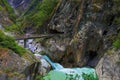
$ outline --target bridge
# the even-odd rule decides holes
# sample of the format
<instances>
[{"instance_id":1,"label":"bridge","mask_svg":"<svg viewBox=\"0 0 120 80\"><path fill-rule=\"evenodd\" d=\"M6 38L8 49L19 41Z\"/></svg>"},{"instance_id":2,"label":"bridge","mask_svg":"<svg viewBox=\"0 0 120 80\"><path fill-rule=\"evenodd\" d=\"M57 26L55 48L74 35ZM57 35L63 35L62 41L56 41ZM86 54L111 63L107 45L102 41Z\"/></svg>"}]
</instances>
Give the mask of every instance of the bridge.
<instances>
[{"instance_id":1,"label":"bridge","mask_svg":"<svg viewBox=\"0 0 120 80\"><path fill-rule=\"evenodd\" d=\"M55 35L56 34L45 34L37 35L39 34L36 35L32 34L34 35L30 34L32 35L27 35L15 36L15 39L18 40L33 39L37 38L50 37L51 37Z\"/></svg>"},{"instance_id":2,"label":"bridge","mask_svg":"<svg viewBox=\"0 0 120 80\"><path fill-rule=\"evenodd\" d=\"M17 41L24 40L24 44L23 42L24 48L27 48L27 41L30 39L42 38L47 37L51 37L57 34L40 34L42 35L34 34L31 34L27 35L15 36L15 38Z\"/></svg>"}]
</instances>

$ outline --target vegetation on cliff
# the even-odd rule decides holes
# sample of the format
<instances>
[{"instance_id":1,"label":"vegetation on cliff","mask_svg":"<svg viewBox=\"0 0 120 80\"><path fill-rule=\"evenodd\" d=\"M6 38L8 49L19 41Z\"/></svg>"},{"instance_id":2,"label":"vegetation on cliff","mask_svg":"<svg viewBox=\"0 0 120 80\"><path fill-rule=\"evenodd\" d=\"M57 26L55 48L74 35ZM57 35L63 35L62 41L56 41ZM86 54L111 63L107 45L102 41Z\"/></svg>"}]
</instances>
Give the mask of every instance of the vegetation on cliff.
<instances>
[{"instance_id":1,"label":"vegetation on cliff","mask_svg":"<svg viewBox=\"0 0 120 80\"><path fill-rule=\"evenodd\" d=\"M35 29L37 28L38 29L40 27L50 19L58 2L60 0L42 0L44 1L34 0L32 1L30 5L29 3L29 8L24 12L20 16L16 17L14 12L13 9L14 8L9 7L11 6L7 4L9 3L5 0L1 0L3 1L0 3L4 3L6 8L9 13L12 20L13 20L14 24L13 24L9 26L5 26L5 29L8 31L12 31L16 33L24 33L24 29L27 27L31 27ZM1 6L0 8L1 10Z\"/></svg>"},{"instance_id":2,"label":"vegetation on cliff","mask_svg":"<svg viewBox=\"0 0 120 80\"><path fill-rule=\"evenodd\" d=\"M8 13L9 18L14 22L15 22L15 18L16 16L13 9L9 4L7 1L8 0L0 0L0 7L1 5L0 10L5 9Z\"/></svg>"},{"instance_id":3,"label":"vegetation on cliff","mask_svg":"<svg viewBox=\"0 0 120 80\"><path fill-rule=\"evenodd\" d=\"M4 47L5 48L11 49L12 50L20 55L22 55L27 51L25 49L20 46L16 43L14 38L11 37L6 35L1 31L0 32L0 46Z\"/></svg>"},{"instance_id":4,"label":"vegetation on cliff","mask_svg":"<svg viewBox=\"0 0 120 80\"><path fill-rule=\"evenodd\" d=\"M113 43L113 45L116 49L120 48L120 31L117 36L117 37Z\"/></svg>"},{"instance_id":5,"label":"vegetation on cliff","mask_svg":"<svg viewBox=\"0 0 120 80\"><path fill-rule=\"evenodd\" d=\"M59 0L44 0L40 3L39 1L38 4L35 6L34 10L28 12L28 14L25 14L24 23L25 21L24 25L27 21L28 24L29 22L32 23L32 26L33 24L36 28L37 27L41 26L44 22L50 18L52 11L53 13L54 8L56 5L58 1Z\"/></svg>"}]
</instances>

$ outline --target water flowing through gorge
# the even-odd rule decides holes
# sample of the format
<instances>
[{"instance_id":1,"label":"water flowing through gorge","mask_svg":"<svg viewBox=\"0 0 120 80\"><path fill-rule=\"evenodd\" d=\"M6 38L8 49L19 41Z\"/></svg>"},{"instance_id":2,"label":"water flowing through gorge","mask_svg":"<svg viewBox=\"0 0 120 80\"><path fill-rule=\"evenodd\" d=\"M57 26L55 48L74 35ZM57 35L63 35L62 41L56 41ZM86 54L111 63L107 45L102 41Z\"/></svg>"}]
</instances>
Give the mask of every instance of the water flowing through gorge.
<instances>
[{"instance_id":1,"label":"water flowing through gorge","mask_svg":"<svg viewBox=\"0 0 120 80\"><path fill-rule=\"evenodd\" d=\"M52 68L52 70L50 72L46 73L46 75L41 78L44 80L86 80L87 78L91 78L91 80L98 80L95 70L95 69L87 67L79 68L65 68L61 65L59 63L55 63L52 61L51 61L49 57L45 55L41 55L37 53L34 52L34 50L35 52L36 46L35 44L34 47L31 43L35 40L31 39L28 39L27 42L27 48L33 52L36 57L40 59L40 61L44 60L46 62L41 62L42 66L43 65L50 64ZM28 76L27 80L31 79L30 78L30 76ZM23 44L19 43L20 44L22 45ZM20 42L23 40L19 41Z\"/></svg>"},{"instance_id":2,"label":"water flowing through gorge","mask_svg":"<svg viewBox=\"0 0 120 80\"><path fill-rule=\"evenodd\" d=\"M120 0L0 0L0 80L120 80Z\"/></svg>"},{"instance_id":3,"label":"water flowing through gorge","mask_svg":"<svg viewBox=\"0 0 120 80\"><path fill-rule=\"evenodd\" d=\"M97 78L96 74L94 69L85 67L83 68L63 68L63 66L58 63L55 63L50 60L47 56L43 56L44 59L49 62L53 69L53 70L49 72L47 76L43 77L44 80L49 80L47 79L53 80L85 80L84 74L85 75L89 75L93 76L93 80L95 78ZM60 79L59 78L59 76L61 76Z\"/></svg>"}]
</instances>

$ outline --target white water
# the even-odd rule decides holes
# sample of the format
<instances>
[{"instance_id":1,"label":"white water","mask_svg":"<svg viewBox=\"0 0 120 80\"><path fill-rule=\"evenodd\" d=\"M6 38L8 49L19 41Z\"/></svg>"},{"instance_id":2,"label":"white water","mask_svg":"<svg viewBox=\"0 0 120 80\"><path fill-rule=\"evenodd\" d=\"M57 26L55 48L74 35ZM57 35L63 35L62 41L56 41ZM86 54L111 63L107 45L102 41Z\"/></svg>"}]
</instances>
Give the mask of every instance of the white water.
<instances>
[{"instance_id":1,"label":"white water","mask_svg":"<svg viewBox=\"0 0 120 80\"><path fill-rule=\"evenodd\" d=\"M96 76L96 74L94 69L90 68L85 68L87 67L81 68L65 68L61 65L59 63L55 63L50 60L49 57L48 57L45 55L42 56L42 55L36 53L35 52L35 50L37 46L36 45L32 45L33 39L29 39L27 43L28 46L27 47L33 52L36 54L34 54L36 57L40 59L42 65L47 68L49 65L47 64L50 64L53 70L59 71L65 73L69 75L70 74L72 74L74 78L77 74L78 75L80 76L84 73L87 74L91 74L91 72L94 76L95 78ZM83 77L78 78L80 79L75 79L78 80L84 80ZM30 76L27 76L27 80L30 80Z\"/></svg>"},{"instance_id":2,"label":"white water","mask_svg":"<svg viewBox=\"0 0 120 80\"><path fill-rule=\"evenodd\" d=\"M45 54L44 56L42 56L45 60L49 62L53 69L58 70L63 69L63 66L58 63L55 63L50 60Z\"/></svg>"},{"instance_id":3,"label":"white water","mask_svg":"<svg viewBox=\"0 0 120 80\"><path fill-rule=\"evenodd\" d=\"M91 72L94 76L95 78L96 76L96 74L94 69L92 68L82 67L84 68L65 68L61 65L59 63L55 63L50 60L49 57L45 56L42 56L45 60L49 62L53 69L67 74L70 75L70 74L74 76L72 77L75 77L77 75L81 76L83 73L87 74L91 74ZM76 80L84 80L83 77L78 77L80 78Z\"/></svg>"}]
</instances>

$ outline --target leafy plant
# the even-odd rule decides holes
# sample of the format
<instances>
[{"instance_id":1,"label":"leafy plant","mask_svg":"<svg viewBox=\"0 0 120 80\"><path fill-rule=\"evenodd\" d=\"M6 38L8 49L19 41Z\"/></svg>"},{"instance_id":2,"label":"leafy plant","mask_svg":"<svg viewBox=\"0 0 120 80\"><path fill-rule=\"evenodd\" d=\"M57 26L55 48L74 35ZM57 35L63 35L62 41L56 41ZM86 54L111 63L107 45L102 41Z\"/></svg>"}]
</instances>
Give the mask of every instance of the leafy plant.
<instances>
[{"instance_id":1,"label":"leafy plant","mask_svg":"<svg viewBox=\"0 0 120 80\"><path fill-rule=\"evenodd\" d=\"M38 75L35 80L44 80L43 77Z\"/></svg>"},{"instance_id":2,"label":"leafy plant","mask_svg":"<svg viewBox=\"0 0 120 80\"><path fill-rule=\"evenodd\" d=\"M84 79L85 80L98 80L98 77L94 77L93 73L87 74L83 73L82 76Z\"/></svg>"}]
</instances>

